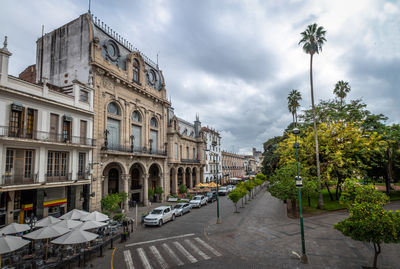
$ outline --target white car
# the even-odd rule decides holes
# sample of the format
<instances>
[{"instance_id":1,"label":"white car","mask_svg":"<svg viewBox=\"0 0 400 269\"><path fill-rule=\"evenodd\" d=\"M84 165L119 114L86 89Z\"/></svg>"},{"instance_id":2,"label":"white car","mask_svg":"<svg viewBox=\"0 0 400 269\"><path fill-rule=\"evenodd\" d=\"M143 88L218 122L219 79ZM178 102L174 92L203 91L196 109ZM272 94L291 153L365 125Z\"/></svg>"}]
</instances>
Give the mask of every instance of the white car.
<instances>
[{"instance_id":1,"label":"white car","mask_svg":"<svg viewBox=\"0 0 400 269\"><path fill-rule=\"evenodd\" d=\"M224 186L222 186L218 191L218 195L221 196L226 196L228 193L228 188Z\"/></svg>"},{"instance_id":2,"label":"white car","mask_svg":"<svg viewBox=\"0 0 400 269\"><path fill-rule=\"evenodd\" d=\"M152 210L152 212L144 218L144 225L156 225L161 226L166 222L170 221L171 220L175 220L175 210L174 210L169 206L161 206Z\"/></svg>"},{"instance_id":3,"label":"white car","mask_svg":"<svg viewBox=\"0 0 400 269\"><path fill-rule=\"evenodd\" d=\"M207 205L208 198L203 195L198 195L194 196L192 200L189 203L193 206L191 207L196 207L200 208L203 205Z\"/></svg>"}]
</instances>

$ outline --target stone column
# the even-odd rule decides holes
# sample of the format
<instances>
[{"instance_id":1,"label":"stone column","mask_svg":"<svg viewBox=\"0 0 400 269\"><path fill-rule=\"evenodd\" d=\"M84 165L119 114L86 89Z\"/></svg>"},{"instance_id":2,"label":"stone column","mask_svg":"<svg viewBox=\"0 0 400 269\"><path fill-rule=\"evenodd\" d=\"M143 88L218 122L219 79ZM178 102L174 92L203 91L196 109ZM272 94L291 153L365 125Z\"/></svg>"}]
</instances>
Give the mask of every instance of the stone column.
<instances>
[{"instance_id":1,"label":"stone column","mask_svg":"<svg viewBox=\"0 0 400 269\"><path fill-rule=\"evenodd\" d=\"M129 197L129 193L128 182L130 175L128 174L124 174L122 177L124 188L124 192L127 193L128 197L125 201L124 204L125 213L126 212L130 211L129 210L129 203L128 205Z\"/></svg>"},{"instance_id":2,"label":"stone column","mask_svg":"<svg viewBox=\"0 0 400 269\"><path fill-rule=\"evenodd\" d=\"M189 188L192 189L193 187L193 180L192 175L192 171L190 168L189 177Z\"/></svg>"},{"instance_id":3,"label":"stone column","mask_svg":"<svg viewBox=\"0 0 400 269\"><path fill-rule=\"evenodd\" d=\"M200 169L197 169L196 172L196 184L197 186L200 182Z\"/></svg>"},{"instance_id":4,"label":"stone column","mask_svg":"<svg viewBox=\"0 0 400 269\"><path fill-rule=\"evenodd\" d=\"M149 175L145 174L143 176L143 202L144 206L148 206L149 202L148 204L148 176Z\"/></svg>"},{"instance_id":5,"label":"stone column","mask_svg":"<svg viewBox=\"0 0 400 269\"><path fill-rule=\"evenodd\" d=\"M175 194L179 193L178 192L178 172L175 168L174 171L174 172L172 176L172 192Z\"/></svg>"},{"instance_id":6,"label":"stone column","mask_svg":"<svg viewBox=\"0 0 400 269\"><path fill-rule=\"evenodd\" d=\"M161 200L161 202L164 202L164 198L167 193L167 187L165 183L164 177L164 173L160 173L159 176L160 184L161 188L162 186L163 192L161 195L161 197L159 197Z\"/></svg>"}]
</instances>

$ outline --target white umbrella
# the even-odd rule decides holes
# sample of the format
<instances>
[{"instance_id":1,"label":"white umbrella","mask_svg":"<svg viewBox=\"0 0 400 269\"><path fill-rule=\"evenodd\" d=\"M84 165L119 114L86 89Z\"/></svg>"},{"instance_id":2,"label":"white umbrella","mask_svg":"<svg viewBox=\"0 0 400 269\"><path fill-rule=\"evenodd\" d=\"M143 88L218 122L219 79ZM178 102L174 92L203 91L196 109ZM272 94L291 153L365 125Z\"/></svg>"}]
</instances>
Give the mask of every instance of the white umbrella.
<instances>
[{"instance_id":1,"label":"white umbrella","mask_svg":"<svg viewBox=\"0 0 400 269\"><path fill-rule=\"evenodd\" d=\"M0 234L14 234L26 231L30 229L29 225L25 224L11 223L0 230Z\"/></svg>"},{"instance_id":2,"label":"white umbrella","mask_svg":"<svg viewBox=\"0 0 400 269\"><path fill-rule=\"evenodd\" d=\"M7 253L14 251L30 243L30 241L22 239L21 237L6 235L2 235L0 238L0 269L1 267L1 255Z\"/></svg>"},{"instance_id":3,"label":"white umbrella","mask_svg":"<svg viewBox=\"0 0 400 269\"><path fill-rule=\"evenodd\" d=\"M56 237L64 234L70 231L69 229L63 227L47 226L49 227L44 227L38 230L32 232L28 234L24 235L24 237L31 239L46 239L46 257L45 259L47 260L48 240L50 238Z\"/></svg>"},{"instance_id":4,"label":"white umbrella","mask_svg":"<svg viewBox=\"0 0 400 269\"><path fill-rule=\"evenodd\" d=\"M93 212L81 218L82 221L91 221L89 220L96 221L105 221L109 219L110 218L106 215L97 211L93 211Z\"/></svg>"},{"instance_id":5,"label":"white umbrella","mask_svg":"<svg viewBox=\"0 0 400 269\"><path fill-rule=\"evenodd\" d=\"M83 223L80 221L69 219L65 219L51 226L54 227L61 227L69 229L73 229Z\"/></svg>"},{"instance_id":6,"label":"white umbrella","mask_svg":"<svg viewBox=\"0 0 400 269\"><path fill-rule=\"evenodd\" d=\"M93 240L99 236L96 234L77 229L75 229L70 232L51 241L51 243L60 244L65 244L63 245L70 244L76 244L88 242Z\"/></svg>"},{"instance_id":7,"label":"white umbrella","mask_svg":"<svg viewBox=\"0 0 400 269\"><path fill-rule=\"evenodd\" d=\"M107 223L96 221L87 221L85 222L84 222L75 228L76 229L83 230L87 230L97 228L99 228L107 225Z\"/></svg>"},{"instance_id":8,"label":"white umbrella","mask_svg":"<svg viewBox=\"0 0 400 269\"><path fill-rule=\"evenodd\" d=\"M60 219L71 219L75 220L76 219L78 220L87 215L90 213L82 210L74 209L69 212L68 212L60 217Z\"/></svg>"},{"instance_id":9,"label":"white umbrella","mask_svg":"<svg viewBox=\"0 0 400 269\"><path fill-rule=\"evenodd\" d=\"M40 220L36 223L35 227L45 227L50 226L61 221L60 219L50 216L47 217Z\"/></svg>"}]
</instances>

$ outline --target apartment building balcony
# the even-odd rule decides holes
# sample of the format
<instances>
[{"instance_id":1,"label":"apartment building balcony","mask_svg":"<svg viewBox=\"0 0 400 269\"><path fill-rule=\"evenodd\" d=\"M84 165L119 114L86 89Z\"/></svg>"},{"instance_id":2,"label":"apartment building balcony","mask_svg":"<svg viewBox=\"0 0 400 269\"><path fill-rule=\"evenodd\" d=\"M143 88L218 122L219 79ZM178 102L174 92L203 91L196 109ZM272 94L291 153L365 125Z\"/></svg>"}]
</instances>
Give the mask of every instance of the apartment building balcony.
<instances>
[{"instance_id":1,"label":"apartment building balcony","mask_svg":"<svg viewBox=\"0 0 400 269\"><path fill-rule=\"evenodd\" d=\"M0 126L0 138L13 139L23 139L33 141L46 142L67 144L95 147L96 145L96 140L91 138L84 137L72 136L68 134L60 134L54 133L35 130L31 130L22 128L15 128L7 126Z\"/></svg>"},{"instance_id":2,"label":"apartment building balcony","mask_svg":"<svg viewBox=\"0 0 400 269\"><path fill-rule=\"evenodd\" d=\"M46 182L47 183L52 183L63 182L72 180L72 173L57 173L53 174L45 174Z\"/></svg>"},{"instance_id":3,"label":"apartment building balcony","mask_svg":"<svg viewBox=\"0 0 400 269\"><path fill-rule=\"evenodd\" d=\"M101 147L101 151L113 154L124 153L130 154L145 155L152 155L167 156L167 152L165 150L159 149L155 149L144 147L133 147L130 145L124 145L104 144L102 148Z\"/></svg>"},{"instance_id":4,"label":"apartment building balcony","mask_svg":"<svg viewBox=\"0 0 400 269\"><path fill-rule=\"evenodd\" d=\"M4 186L21 185L38 183L38 174L32 174L25 176L26 175L21 175L9 174L5 173L7 174L2 175L2 184L0 185Z\"/></svg>"}]
</instances>

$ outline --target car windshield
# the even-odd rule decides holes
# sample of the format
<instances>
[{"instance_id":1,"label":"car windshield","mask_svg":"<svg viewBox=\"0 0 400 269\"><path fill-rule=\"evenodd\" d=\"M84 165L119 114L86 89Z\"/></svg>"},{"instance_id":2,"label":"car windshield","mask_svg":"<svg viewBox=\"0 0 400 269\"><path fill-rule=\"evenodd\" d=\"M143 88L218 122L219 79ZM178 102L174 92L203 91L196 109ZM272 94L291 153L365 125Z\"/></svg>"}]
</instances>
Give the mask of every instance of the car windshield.
<instances>
[{"instance_id":1,"label":"car windshield","mask_svg":"<svg viewBox=\"0 0 400 269\"><path fill-rule=\"evenodd\" d=\"M197 196L192 199L194 200L201 200L201 197Z\"/></svg>"},{"instance_id":2,"label":"car windshield","mask_svg":"<svg viewBox=\"0 0 400 269\"><path fill-rule=\"evenodd\" d=\"M159 215L163 213L163 210L159 209L155 209L150 213L152 214Z\"/></svg>"},{"instance_id":3,"label":"car windshield","mask_svg":"<svg viewBox=\"0 0 400 269\"><path fill-rule=\"evenodd\" d=\"M178 209L182 207L184 205L175 205L174 208Z\"/></svg>"}]
</instances>

